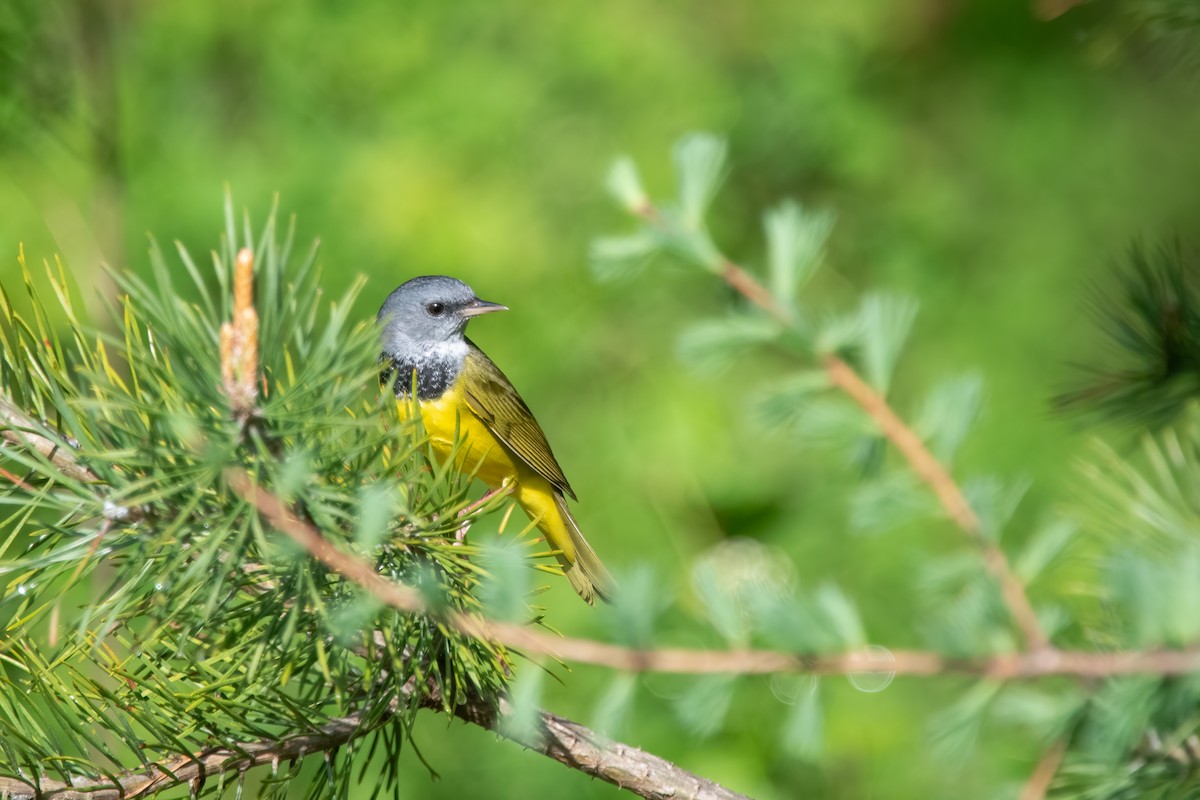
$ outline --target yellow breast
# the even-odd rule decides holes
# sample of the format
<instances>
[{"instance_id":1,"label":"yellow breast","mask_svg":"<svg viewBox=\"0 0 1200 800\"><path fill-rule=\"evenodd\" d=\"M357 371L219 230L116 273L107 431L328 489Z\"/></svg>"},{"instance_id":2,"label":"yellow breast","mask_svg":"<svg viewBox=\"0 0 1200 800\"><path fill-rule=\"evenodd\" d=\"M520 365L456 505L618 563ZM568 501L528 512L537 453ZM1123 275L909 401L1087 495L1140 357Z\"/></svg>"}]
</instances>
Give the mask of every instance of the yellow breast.
<instances>
[{"instance_id":1,"label":"yellow breast","mask_svg":"<svg viewBox=\"0 0 1200 800\"><path fill-rule=\"evenodd\" d=\"M453 456L458 472L476 477L492 488L499 487L503 482L516 480L519 476L518 464L505 446L495 438L491 432L463 401L461 387L453 386L438 399L419 402L422 425L437 459L443 463ZM409 418L412 405L411 398L398 398L401 419Z\"/></svg>"}]
</instances>

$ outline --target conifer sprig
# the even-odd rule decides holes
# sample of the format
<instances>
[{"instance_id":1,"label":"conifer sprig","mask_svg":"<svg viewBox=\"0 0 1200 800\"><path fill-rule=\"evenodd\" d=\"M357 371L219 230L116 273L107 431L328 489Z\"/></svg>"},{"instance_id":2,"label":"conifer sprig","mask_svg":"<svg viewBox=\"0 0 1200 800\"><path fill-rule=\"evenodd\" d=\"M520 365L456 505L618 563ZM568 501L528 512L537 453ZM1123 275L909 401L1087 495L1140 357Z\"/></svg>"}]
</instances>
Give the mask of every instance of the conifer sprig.
<instances>
[{"instance_id":1,"label":"conifer sprig","mask_svg":"<svg viewBox=\"0 0 1200 800\"><path fill-rule=\"evenodd\" d=\"M773 404L784 406L787 414L812 406L814 399L835 389L849 399L868 417L876 430L900 452L916 475L932 490L949 519L980 546L985 567L999 587L1005 605L1027 648L1037 650L1050 642L1020 580L1010 566L1005 552L984 532L984 524L955 480L925 441L962 441L963 414L943 414L921 435L898 416L886 400L889 386L917 309L909 299L876 294L866 294L857 313L816 326L801 305L801 291L823 260L825 245L832 230L831 214L807 211L791 200L766 215L769 284L760 282L748 270L723 254L712 240L704 216L724 173L725 142L701 133L685 138L674 148L679 187L676 203L655 205L641 187L635 165L627 158L616 162L608 182L618 201L644 223L636 233L615 239L600 239L592 250L592 264L601 279L628 275L660 252L669 252L715 275L777 324L771 325L745 312L707 323L687 334L688 356L701 363L718 356L730 361L733 354L757 344L780 342L821 365L822 372L804 371ZM943 431L955 430L950 438Z\"/></svg>"},{"instance_id":2,"label":"conifer sprig","mask_svg":"<svg viewBox=\"0 0 1200 800\"><path fill-rule=\"evenodd\" d=\"M1175 419L1200 395L1200 287L1197 276L1198 257L1177 244L1152 250L1136 244L1117 273L1113 286L1097 289L1092 307L1104 350L1084 362L1085 377L1080 387L1062 394L1056 399L1060 408L1096 419L1142 428L1160 428Z\"/></svg>"}]
</instances>

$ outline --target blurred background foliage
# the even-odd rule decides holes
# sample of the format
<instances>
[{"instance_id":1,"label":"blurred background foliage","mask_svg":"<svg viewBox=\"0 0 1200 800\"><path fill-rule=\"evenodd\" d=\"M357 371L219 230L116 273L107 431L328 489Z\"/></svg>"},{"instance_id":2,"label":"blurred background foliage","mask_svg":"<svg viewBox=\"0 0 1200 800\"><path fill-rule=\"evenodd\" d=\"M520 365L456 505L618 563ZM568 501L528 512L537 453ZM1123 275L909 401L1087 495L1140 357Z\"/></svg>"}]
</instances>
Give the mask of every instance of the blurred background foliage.
<instances>
[{"instance_id":1,"label":"blurred background foliage","mask_svg":"<svg viewBox=\"0 0 1200 800\"><path fill-rule=\"evenodd\" d=\"M1074 464L1090 451L1079 425L1050 414L1050 397L1072 384L1070 363L1100 354L1087 300L1135 238L1153 241L1194 230L1200 162L1194 20L1180 1L966 2L959 0L721 3L383 2L150 2L146 0L6 0L0 7L0 277L15 281L19 246L34 264L61 254L99 314L106 262L148 273L146 232L202 251L217 242L224 185L260 220L277 192L304 234L320 235L330 297L340 295L359 272L370 277L357 313L368 318L393 286L416 274L451 273L514 313L472 325L472 335L511 376L538 415L582 500L577 516L602 556L627 583L649 580L696 606L692 564L732 537L747 537L787 557L802 588L833 581L857 602L868 641L918 647L928 604L914 579L931 559L963 547L948 524L912 526L886 537L854 532L850 500L860 475L844 458L800 447L751 421L743 386L781 368L767 358L746 360L724 376L698 375L677 359L677 336L692 321L717 315L730 301L720 284L665 267L635 283L595 284L586 266L588 241L626 225L601 187L605 170L617 153L634 155L653 194L671 185L668 148L682 133L703 128L728 137L732 172L709 217L721 249L755 266L765 261L760 212L788 196L837 213L829 260L807 295L838 309L865 289L901 290L921 300L913 342L893 381L893 393L911 408L934 382L971 367L985 377L982 421L955 461L958 473L1029 477L1031 488L1010 529L1018 539L1080 481ZM688 727L676 709L703 700L693 681L644 677L632 713L613 734L756 797L974 797L1016 792L1044 745L1002 730L950 730L942 739L979 739L980 748L931 749L928 733L967 682L899 680L877 693L827 678L820 748L802 730L781 738L782 703L804 703L806 683L750 681L736 694L724 728ZM410 746L403 778L416 796L571 796L618 797L618 791L492 739L493 734L429 717L412 743L442 777L434 783ZM544 683L546 707L593 723L627 687L604 670L581 668ZM604 616L583 607L558 580L543 597L552 625L577 635L609 636Z\"/></svg>"}]
</instances>

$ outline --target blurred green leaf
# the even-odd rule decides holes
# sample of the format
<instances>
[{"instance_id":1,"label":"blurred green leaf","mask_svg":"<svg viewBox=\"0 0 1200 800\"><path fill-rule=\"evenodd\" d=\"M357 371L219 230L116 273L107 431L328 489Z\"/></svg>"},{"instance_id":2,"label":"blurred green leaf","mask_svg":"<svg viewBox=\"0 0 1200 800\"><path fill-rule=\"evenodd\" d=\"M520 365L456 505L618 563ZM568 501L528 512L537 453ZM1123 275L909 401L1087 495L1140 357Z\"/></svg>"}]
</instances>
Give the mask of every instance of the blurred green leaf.
<instances>
[{"instance_id":1,"label":"blurred green leaf","mask_svg":"<svg viewBox=\"0 0 1200 800\"><path fill-rule=\"evenodd\" d=\"M1080 712L1087 702L1087 694L1072 685L1058 685L1051 689L1044 687L1009 684L998 694L992 706L992 712L998 720L1035 731L1047 744L1069 733Z\"/></svg>"},{"instance_id":2,"label":"blurred green leaf","mask_svg":"<svg viewBox=\"0 0 1200 800\"><path fill-rule=\"evenodd\" d=\"M830 389L828 375L824 370L804 370L766 384L753 394L751 404L754 418L769 430L793 425L803 416L805 408L812 399Z\"/></svg>"},{"instance_id":3,"label":"blurred green leaf","mask_svg":"<svg viewBox=\"0 0 1200 800\"><path fill-rule=\"evenodd\" d=\"M1036 580L1063 551L1078 533L1078 525L1072 520L1061 517L1054 517L1039 527L1029 539L1014 561L1014 571L1022 581L1028 584Z\"/></svg>"},{"instance_id":4,"label":"blurred green leaf","mask_svg":"<svg viewBox=\"0 0 1200 800\"><path fill-rule=\"evenodd\" d=\"M911 473L897 471L876 479L864 482L855 492L851 505L850 524L854 530L862 532L886 532L935 515L938 511L938 506L926 487L920 484Z\"/></svg>"},{"instance_id":5,"label":"blurred green leaf","mask_svg":"<svg viewBox=\"0 0 1200 800\"><path fill-rule=\"evenodd\" d=\"M817 328L815 347L818 354L844 354L859 347L865 332L865 323L862 313L858 311L853 313L825 315Z\"/></svg>"},{"instance_id":6,"label":"blurred green leaf","mask_svg":"<svg viewBox=\"0 0 1200 800\"><path fill-rule=\"evenodd\" d=\"M1195 519L1200 510L1200 408L1192 407L1176 425L1142 438L1140 452L1124 456L1104 444L1097 444L1095 457L1081 468L1091 491L1088 520L1090 530L1116 545L1134 538L1142 549L1168 554L1181 545L1186 546L1195 541Z\"/></svg>"},{"instance_id":7,"label":"blurred green leaf","mask_svg":"<svg viewBox=\"0 0 1200 800\"><path fill-rule=\"evenodd\" d=\"M840 643L838 637L830 632L827 627L805 600L791 595L776 596L758 595L753 610L755 625L762 638L768 645L779 649L797 652L826 652L837 649Z\"/></svg>"},{"instance_id":8,"label":"blurred green leaf","mask_svg":"<svg viewBox=\"0 0 1200 800\"><path fill-rule=\"evenodd\" d=\"M707 612L707 619L726 641L727 645L734 648L745 648L749 634L749 620L738 596L736 587L730 587L723 581L718 573L719 568L710 561L700 560L692 569L692 586Z\"/></svg>"},{"instance_id":9,"label":"blurred green leaf","mask_svg":"<svg viewBox=\"0 0 1200 800\"><path fill-rule=\"evenodd\" d=\"M720 272L726 264L724 257L713 241L706 227L693 225L683 218L674 209L659 209L653 231L662 249L673 254L683 262L699 267L710 272Z\"/></svg>"},{"instance_id":10,"label":"blurred green leaf","mask_svg":"<svg viewBox=\"0 0 1200 800\"><path fill-rule=\"evenodd\" d=\"M736 684L736 677L727 675L705 675L696 679L675 703L676 713L685 727L695 735L704 738L711 736L721 729L730 706Z\"/></svg>"},{"instance_id":11,"label":"blurred green leaf","mask_svg":"<svg viewBox=\"0 0 1200 800\"><path fill-rule=\"evenodd\" d=\"M980 652L1004 652L1012 649L1013 642L1010 630L1010 617L1003 605L997 588L975 552L967 551L925 559L921 565L919 586L922 594L922 606L927 609L920 619L923 632L931 647L947 654L966 656Z\"/></svg>"},{"instance_id":12,"label":"blurred green leaf","mask_svg":"<svg viewBox=\"0 0 1200 800\"><path fill-rule=\"evenodd\" d=\"M354 537L359 546L369 552L375 549L391 532L391 524L396 516L398 491L394 484L382 482L363 487L361 491Z\"/></svg>"},{"instance_id":13,"label":"blurred green leaf","mask_svg":"<svg viewBox=\"0 0 1200 800\"><path fill-rule=\"evenodd\" d=\"M703 227L704 216L712 199L724 178L724 168L727 147L724 140L711 134L695 133L681 138L675 145L672 152L678 183L678 201L684 224L689 228L698 229Z\"/></svg>"},{"instance_id":14,"label":"blurred green leaf","mask_svg":"<svg viewBox=\"0 0 1200 800\"><path fill-rule=\"evenodd\" d=\"M643 188L636 165L631 157L623 156L614 161L607 175L606 185L611 195L628 211L632 213L638 213L649 204L648 196Z\"/></svg>"},{"instance_id":15,"label":"blurred green leaf","mask_svg":"<svg viewBox=\"0 0 1200 800\"><path fill-rule=\"evenodd\" d=\"M782 332L781 326L772 319L755 315L738 315L694 324L680 336L678 350L680 361L703 374L716 374L729 367L753 348L775 341Z\"/></svg>"},{"instance_id":16,"label":"blurred green leaf","mask_svg":"<svg viewBox=\"0 0 1200 800\"><path fill-rule=\"evenodd\" d=\"M891 379L917 314L918 306L914 300L896 295L871 293L864 296L859 311L861 322L861 354L866 380L881 394L887 395Z\"/></svg>"},{"instance_id":17,"label":"blurred green leaf","mask_svg":"<svg viewBox=\"0 0 1200 800\"><path fill-rule=\"evenodd\" d=\"M1125 638L1134 645L1145 648L1186 646L1200 636L1200 620L1192 611L1200 605L1200 542L1170 555L1168 559L1153 558L1128 548L1115 552L1105 565L1105 581L1114 607L1125 624Z\"/></svg>"},{"instance_id":18,"label":"blurred green leaf","mask_svg":"<svg viewBox=\"0 0 1200 800\"><path fill-rule=\"evenodd\" d=\"M692 587L707 612L708 620L733 649L748 647L756 610L790 594L794 584L794 569L785 554L749 538L733 538L721 542L697 559L692 569Z\"/></svg>"},{"instance_id":19,"label":"blurred green leaf","mask_svg":"<svg viewBox=\"0 0 1200 800\"><path fill-rule=\"evenodd\" d=\"M537 741L541 733L541 720L540 709L542 700L544 673L539 669L533 667L521 670L511 685L508 696L509 712L500 717L499 728L503 734L519 741Z\"/></svg>"},{"instance_id":20,"label":"blurred green leaf","mask_svg":"<svg viewBox=\"0 0 1200 800\"><path fill-rule=\"evenodd\" d=\"M363 633L370 630L375 620L381 612L390 613L386 611L389 607L370 594L361 593L345 599L343 603L331 611L329 621L328 630L338 643L344 646L353 647L361 638Z\"/></svg>"},{"instance_id":21,"label":"blurred green leaf","mask_svg":"<svg viewBox=\"0 0 1200 800\"><path fill-rule=\"evenodd\" d=\"M602 282L611 282L631 278L641 271L660 248L659 240L651 231L644 229L636 233L623 236L604 237L592 240L589 249L589 261L595 278Z\"/></svg>"},{"instance_id":22,"label":"blurred green leaf","mask_svg":"<svg viewBox=\"0 0 1200 800\"><path fill-rule=\"evenodd\" d=\"M605 691L600 694L592 714L593 728L607 737L616 737L625 726L630 714L635 699L638 678L634 673L619 672L613 675Z\"/></svg>"},{"instance_id":23,"label":"blurred green leaf","mask_svg":"<svg viewBox=\"0 0 1200 800\"><path fill-rule=\"evenodd\" d=\"M1031 486L1033 481L1028 478L1012 479L1006 482L993 476L976 476L962 482L962 491L969 504L979 518L981 532L987 537L998 541L1002 532Z\"/></svg>"},{"instance_id":24,"label":"blurred green leaf","mask_svg":"<svg viewBox=\"0 0 1200 800\"><path fill-rule=\"evenodd\" d=\"M864 646L867 641L860 617L855 606L842 590L832 583L825 583L818 588L815 595L816 606L831 630L836 634L847 650Z\"/></svg>"},{"instance_id":25,"label":"blurred green leaf","mask_svg":"<svg viewBox=\"0 0 1200 800\"><path fill-rule=\"evenodd\" d=\"M976 748L986 712L1002 689L1003 683L981 680L976 683L951 706L939 712L930 720L929 729L933 745L940 758L951 765L957 766L963 764Z\"/></svg>"},{"instance_id":26,"label":"blurred green leaf","mask_svg":"<svg viewBox=\"0 0 1200 800\"><path fill-rule=\"evenodd\" d=\"M835 447L846 450L849 458L864 440L877 440L878 433L874 423L864 414L860 408L842 396L820 395L801 408L793 427L799 441L806 444Z\"/></svg>"},{"instance_id":27,"label":"blurred green leaf","mask_svg":"<svg viewBox=\"0 0 1200 800\"><path fill-rule=\"evenodd\" d=\"M966 438L979 414L982 402L983 380L978 374L970 374L949 379L937 385L926 399L916 419L914 428L929 444L931 450L936 457L945 464L950 465L959 447Z\"/></svg>"},{"instance_id":28,"label":"blurred green leaf","mask_svg":"<svg viewBox=\"0 0 1200 800\"><path fill-rule=\"evenodd\" d=\"M641 563L623 575L618 576L620 589L607 609L606 615L610 630L615 640L630 648L645 649L653 647L659 617L670 601L670 596L665 589L662 577L649 564Z\"/></svg>"},{"instance_id":29,"label":"blurred green leaf","mask_svg":"<svg viewBox=\"0 0 1200 800\"><path fill-rule=\"evenodd\" d=\"M799 293L821 264L828 239L832 230L835 217L831 212L809 212L793 201L787 201L765 213L764 220L768 247L769 285L773 295L785 308L793 308Z\"/></svg>"},{"instance_id":30,"label":"blurred green leaf","mask_svg":"<svg viewBox=\"0 0 1200 800\"><path fill-rule=\"evenodd\" d=\"M528 596L530 585L530 564L519 544L506 541L500 543L488 542L480 549L480 559L484 572L478 592L479 600L487 616L498 620L514 622L522 621L529 616Z\"/></svg>"},{"instance_id":31,"label":"blurred green leaf","mask_svg":"<svg viewBox=\"0 0 1200 800\"><path fill-rule=\"evenodd\" d=\"M819 759L822 754L824 741L824 724L819 682L816 678L805 681L808 685L800 691L800 695L786 721L781 735L783 748L793 756L810 761Z\"/></svg>"},{"instance_id":32,"label":"blurred green leaf","mask_svg":"<svg viewBox=\"0 0 1200 800\"><path fill-rule=\"evenodd\" d=\"M1152 676L1127 676L1108 680L1092 700L1080 740L1084 748L1097 757L1111 764L1124 758L1145 733L1157 708L1157 695L1161 680Z\"/></svg>"}]
</instances>

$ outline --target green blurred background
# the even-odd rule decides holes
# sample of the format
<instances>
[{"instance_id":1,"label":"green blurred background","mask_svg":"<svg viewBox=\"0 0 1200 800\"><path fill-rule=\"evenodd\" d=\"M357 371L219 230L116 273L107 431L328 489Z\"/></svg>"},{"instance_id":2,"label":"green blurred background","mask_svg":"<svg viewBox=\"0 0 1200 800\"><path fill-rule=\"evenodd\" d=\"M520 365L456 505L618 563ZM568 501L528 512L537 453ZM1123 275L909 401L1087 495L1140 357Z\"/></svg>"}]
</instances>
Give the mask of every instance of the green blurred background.
<instances>
[{"instance_id":1,"label":"green blurred background","mask_svg":"<svg viewBox=\"0 0 1200 800\"><path fill-rule=\"evenodd\" d=\"M1142 49L1119 6L1098 0L1051 19L1054 4L949 0L802 2L336 2L198 2L7 0L0 8L0 279L11 286L21 245L33 263L61 255L82 287L104 291L101 261L146 272L146 232L202 253L218 245L224 187L260 221L278 192L282 211L297 213L300 240L319 237L330 297L363 272L370 280L357 313L369 318L392 287L415 274L451 273L513 313L473 323L472 335L506 371L537 413L580 497L579 522L618 576L646 568L687 615L692 562L728 537L751 537L787 555L803 588L833 580L858 602L871 640L896 647L921 646L921 563L963 544L942 525L886 536L854 535L847 520L855 473L842 455L803 449L747 419L747 388L779 367L769 360L742 365L734 376L697 376L676 359L676 336L691 322L721 313L732 299L715 280L663 264L631 284L597 285L586 266L589 240L632 227L602 190L603 173L617 154L634 155L653 195L672 192L669 146L683 133L702 129L729 137L732 171L711 215L722 248L751 267L762 262L761 211L787 197L838 212L830 263L809 297L820 310L843 309L864 289L900 290L920 298L923 310L896 385L900 408L940 377L975 367L987 378L987 413L959 463L961 474L1027 475L1036 481L1022 513L1032 518L1072 496L1085 437L1049 411L1048 398L1070 382L1067 362L1095 355L1086 299L1131 241L1190 232L1198 205L1200 112L1194 76ZM1037 739L985 728L979 748L954 762L928 740L930 719L968 686L960 680L900 680L876 694L827 678L822 755L795 754L779 742L795 681L745 681L721 730L708 736L681 723L674 708L690 682L658 676L640 680L634 713L612 734L758 798L1013 796L1041 752ZM476 729L427 716L412 742L442 778L435 782L408 747L405 796L616 797L621 793ZM546 684L545 707L590 722L613 675L582 667ZM573 635L611 637L609 616L582 606L561 580L543 596L552 625ZM721 645L689 633L675 643Z\"/></svg>"}]
</instances>

